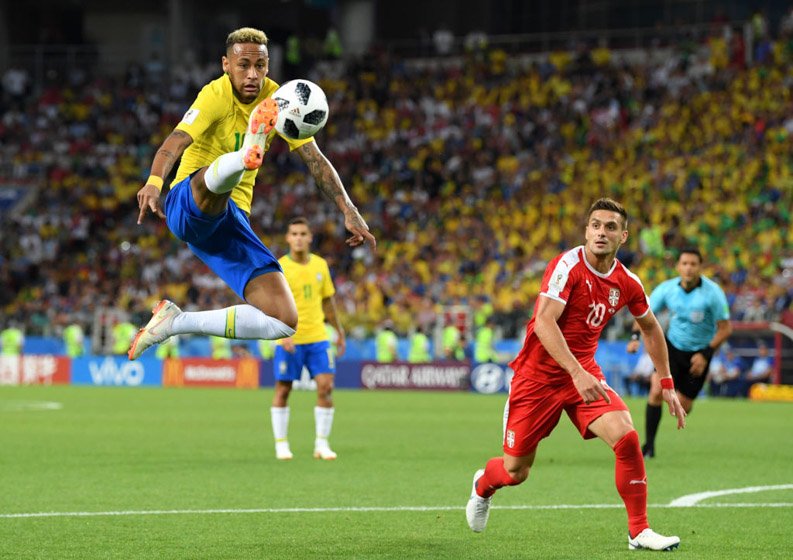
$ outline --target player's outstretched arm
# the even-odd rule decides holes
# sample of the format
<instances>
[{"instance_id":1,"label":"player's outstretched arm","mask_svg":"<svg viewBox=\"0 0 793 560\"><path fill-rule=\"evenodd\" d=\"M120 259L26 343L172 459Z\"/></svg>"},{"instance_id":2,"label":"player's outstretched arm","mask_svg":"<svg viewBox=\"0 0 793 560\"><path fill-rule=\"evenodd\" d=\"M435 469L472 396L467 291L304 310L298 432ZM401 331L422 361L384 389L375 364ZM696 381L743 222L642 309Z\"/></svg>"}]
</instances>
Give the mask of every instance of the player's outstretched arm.
<instances>
[{"instance_id":1,"label":"player's outstretched arm","mask_svg":"<svg viewBox=\"0 0 793 560\"><path fill-rule=\"evenodd\" d=\"M316 143L312 141L297 148L298 153L308 168L318 187L330 200L334 201L345 217L345 228L353 234L345 242L352 247L368 242L376 249L376 240L369 230L368 226L349 197L336 170L331 163L320 150Z\"/></svg>"},{"instance_id":2,"label":"player's outstretched arm","mask_svg":"<svg viewBox=\"0 0 793 560\"><path fill-rule=\"evenodd\" d=\"M669 363L668 352L663 331L653 312L649 310L647 314L640 318L636 319L645 341L646 349L651 358L662 384L662 398L668 405L671 416L676 417L678 430L684 428L686 424L686 413L679 401L677 394L673 386ZM671 388L663 387L668 384Z\"/></svg>"},{"instance_id":3,"label":"player's outstretched arm","mask_svg":"<svg viewBox=\"0 0 793 560\"><path fill-rule=\"evenodd\" d=\"M139 214L137 223L141 224L147 210L162 218L166 217L159 205L160 193L163 185L163 181L167 176L184 151L193 141L190 135L180 130L174 130L165 140L156 153L151 168L150 176L144 186L138 191L137 196L139 207Z\"/></svg>"}]
</instances>

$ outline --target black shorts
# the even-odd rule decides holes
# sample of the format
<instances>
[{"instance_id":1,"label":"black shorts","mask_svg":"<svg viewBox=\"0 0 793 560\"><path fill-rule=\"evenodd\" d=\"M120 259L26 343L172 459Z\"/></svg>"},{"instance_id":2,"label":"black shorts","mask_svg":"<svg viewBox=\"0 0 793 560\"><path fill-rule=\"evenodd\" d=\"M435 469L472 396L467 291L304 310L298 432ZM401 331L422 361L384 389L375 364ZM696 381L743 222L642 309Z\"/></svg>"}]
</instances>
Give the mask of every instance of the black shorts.
<instances>
[{"instance_id":1,"label":"black shorts","mask_svg":"<svg viewBox=\"0 0 793 560\"><path fill-rule=\"evenodd\" d=\"M667 340L666 341L669 355L670 367L676 390L690 399L696 399L702 388L707 377L711 360L708 359L703 373L699 376L694 376L690 373L691 359L696 352L683 351L678 349Z\"/></svg>"}]
</instances>

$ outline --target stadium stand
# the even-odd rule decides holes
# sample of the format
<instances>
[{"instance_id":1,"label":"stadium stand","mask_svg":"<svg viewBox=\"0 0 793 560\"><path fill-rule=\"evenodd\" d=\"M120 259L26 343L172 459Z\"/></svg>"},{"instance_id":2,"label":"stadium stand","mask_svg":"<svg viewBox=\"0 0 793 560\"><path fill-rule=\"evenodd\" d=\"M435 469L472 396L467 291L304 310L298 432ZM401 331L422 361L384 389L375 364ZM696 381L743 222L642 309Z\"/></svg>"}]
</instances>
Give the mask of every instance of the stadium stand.
<instances>
[{"instance_id":1,"label":"stadium stand","mask_svg":"<svg viewBox=\"0 0 793 560\"><path fill-rule=\"evenodd\" d=\"M532 306L547 259L576 242L586 202L604 194L619 198L633 212L632 236L622 255L649 288L673 274L676 246L696 242L707 256L706 274L717 278L728 294L734 319L752 321L777 320L793 302L793 228L791 222L793 118L790 107L793 43L790 32L782 25L776 38L761 36L748 67L740 34L720 31L693 41L684 38L662 49L624 52L597 46L516 57L495 46L457 58L408 60L377 49L351 64L319 64L310 75L324 87L331 103L331 120L319 139L380 240L377 254L345 248L343 226L281 143L275 143L257 183L252 216L254 227L278 253L287 249L280 238L283 223L297 213L313 217L317 252L328 258L337 282L339 308L353 335L370 336L381 321L391 318L398 333L408 333L416 317L431 317L437 308L488 298L506 336L518 336ZM153 88L144 68L131 67L123 79L81 76L52 80L42 89L23 96L6 86L0 120L0 185L25 186L32 194L3 213L4 232L0 240L0 300L5 316L23 323L28 335L56 335L60 325L78 321L91 331L97 308L112 308L140 324L155 300L168 296L187 309L229 306L235 297L153 219L138 227L135 193L147 175L151 152L181 117L196 88L211 70L196 64L195 69L170 77L161 89Z\"/></svg>"}]
</instances>

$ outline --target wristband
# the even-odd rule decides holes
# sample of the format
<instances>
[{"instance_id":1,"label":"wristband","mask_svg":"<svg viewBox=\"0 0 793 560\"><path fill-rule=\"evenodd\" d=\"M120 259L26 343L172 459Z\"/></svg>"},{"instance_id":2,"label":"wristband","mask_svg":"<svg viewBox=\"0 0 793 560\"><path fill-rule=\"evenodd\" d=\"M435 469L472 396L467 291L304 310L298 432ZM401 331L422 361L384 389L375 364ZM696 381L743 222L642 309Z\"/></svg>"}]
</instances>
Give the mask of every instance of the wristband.
<instances>
[{"instance_id":1,"label":"wristband","mask_svg":"<svg viewBox=\"0 0 793 560\"><path fill-rule=\"evenodd\" d=\"M637 332L632 332L631 335L630 340L633 341L639 341L640 339L640 334Z\"/></svg>"},{"instance_id":2,"label":"wristband","mask_svg":"<svg viewBox=\"0 0 793 560\"><path fill-rule=\"evenodd\" d=\"M163 184L163 178L154 175L150 175L148 179L146 181L146 185L154 185L158 190L162 190Z\"/></svg>"},{"instance_id":3,"label":"wristband","mask_svg":"<svg viewBox=\"0 0 793 560\"><path fill-rule=\"evenodd\" d=\"M698 352L702 354L707 360L711 359L714 353L714 348L708 346L704 348L699 350Z\"/></svg>"},{"instance_id":4,"label":"wristband","mask_svg":"<svg viewBox=\"0 0 793 560\"><path fill-rule=\"evenodd\" d=\"M664 377L660 379L660 381L662 389L674 390L674 383L673 378L669 377Z\"/></svg>"}]
</instances>

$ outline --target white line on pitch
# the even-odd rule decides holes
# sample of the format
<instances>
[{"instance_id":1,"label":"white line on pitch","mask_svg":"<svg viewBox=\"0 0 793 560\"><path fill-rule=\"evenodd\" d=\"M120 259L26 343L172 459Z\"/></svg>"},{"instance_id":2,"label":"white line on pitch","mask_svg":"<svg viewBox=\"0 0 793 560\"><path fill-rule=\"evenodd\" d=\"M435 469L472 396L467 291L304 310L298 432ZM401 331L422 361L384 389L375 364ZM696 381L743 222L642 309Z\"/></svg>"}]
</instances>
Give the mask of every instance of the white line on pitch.
<instances>
[{"instance_id":1,"label":"white line on pitch","mask_svg":"<svg viewBox=\"0 0 793 560\"><path fill-rule=\"evenodd\" d=\"M63 408L63 404L59 402L47 401L5 401L0 403L0 412L36 411L45 410L59 410Z\"/></svg>"},{"instance_id":2,"label":"white line on pitch","mask_svg":"<svg viewBox=\"0 0 793 560\"><path fill-rule=\"evenodd\" d=\"M688 507L699 504L702 500L713 497L749 493L755 493L774 490L793 490L793 484L784 484L780 485L773 485L738 488L704 492L686 495L671 501L670 506L679 507Z\"/></svg>"},{"instance_id":3,"label":"white line on pitch","mask_svg":"<svg viewBox=\"0 0 793 560\"><path fill-rule=\"evenodd\" d=\"M174 510L140 510L84 512L50 512L10 513L0 514L1 519L64 517L99 517L122 516L179 515L249 514L319 513L338 512L411 512L456 511L465 509L464 506L396 506L392 507L338 507L316 508L263 508L241 509L196 509ZM562 510L585 509L615 509L624 508L622 504L565 504L561 505L518 505L494 506L494 509L507 510ZM699 504L688 507L705 508L742 508L793 507L793 503L714 503L712 504ZM680 507L668 504L649 504L648 508L663 508Z\"/></svg>"}]
</instances>

